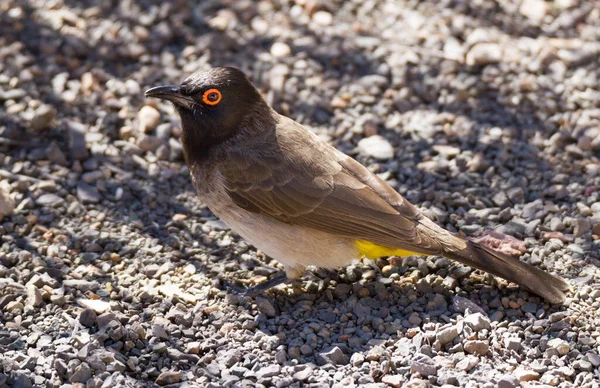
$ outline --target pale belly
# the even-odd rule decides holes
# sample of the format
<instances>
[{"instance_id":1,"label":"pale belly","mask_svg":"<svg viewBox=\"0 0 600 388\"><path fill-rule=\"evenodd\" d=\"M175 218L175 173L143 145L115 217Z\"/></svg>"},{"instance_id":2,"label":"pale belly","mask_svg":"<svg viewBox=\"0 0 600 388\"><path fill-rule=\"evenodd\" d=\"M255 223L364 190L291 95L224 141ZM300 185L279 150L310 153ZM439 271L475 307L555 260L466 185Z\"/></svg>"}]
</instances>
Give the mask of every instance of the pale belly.
<instances>
[{"instance_id":1,"label":"pale belly","mask_svg":"<svg viewBox=\"0 0 600 388\"><path fill-rule=\"evenodd\" d=\"M202 197L208 207L235 232L264 253L279 262L285 267L288 277L293 278L301 275L309 264L318 267L332 269L347 266L359 258L359 253L352 240L323 232L295 225L286 224L262 215L251 213L240 208L231 201L228 196L218 196L211 195Z\"/></svg>"}]
</instances>

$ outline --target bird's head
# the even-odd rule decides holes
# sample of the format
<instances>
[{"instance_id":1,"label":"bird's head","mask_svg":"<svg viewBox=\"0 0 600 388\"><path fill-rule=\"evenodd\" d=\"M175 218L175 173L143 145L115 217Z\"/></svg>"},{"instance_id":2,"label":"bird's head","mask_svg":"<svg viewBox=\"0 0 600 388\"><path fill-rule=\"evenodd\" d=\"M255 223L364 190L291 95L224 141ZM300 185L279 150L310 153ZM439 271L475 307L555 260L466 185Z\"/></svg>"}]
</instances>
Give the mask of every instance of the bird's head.
<instances>
[{"instance_id":1,"label":"bird's head","mask_svg":"<svg viewBox=\"0 0 600 388\"><path fill-rule=\"evenodd\" d=\"M181 117L183 132L182 141L187 149L197 150L219 144L233 137L243 129L243 123L248 122L251 116L264 114L266 109L268 115L268 105L242 71L228 67L219 67L204 71L199 71L186 78L181 85L172 85L153 87L145 92L145 97L154 97L171 101L175 106Z\"/></svg>"}]
</instances>

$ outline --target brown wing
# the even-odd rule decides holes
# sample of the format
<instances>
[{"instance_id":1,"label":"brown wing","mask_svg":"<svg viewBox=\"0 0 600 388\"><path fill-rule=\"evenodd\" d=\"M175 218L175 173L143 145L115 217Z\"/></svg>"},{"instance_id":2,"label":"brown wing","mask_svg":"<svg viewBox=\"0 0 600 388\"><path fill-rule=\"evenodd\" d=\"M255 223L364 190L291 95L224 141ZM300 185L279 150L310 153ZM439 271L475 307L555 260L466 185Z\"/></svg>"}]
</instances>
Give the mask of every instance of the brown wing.
<instances>
[{"instance_id":1,"label":"brown wing","mask_svg":"<svg viewBox=\"0 0 600 388\"><path fill-rule=\"evenodd\" d=\"M408 249L419 252L432 254L441 252L440 243L417 230L422 215L413 206L388 185L357 162L336 150L296 123L284 117L270 138L260 139L261 148L251 155L242 151L232 151L221 166L221 172L226 181L228 192L236 204L249 211L264 214L284 222L301 225L355 239L367 240L385 246Z\"/></svg>"}]
</instances>

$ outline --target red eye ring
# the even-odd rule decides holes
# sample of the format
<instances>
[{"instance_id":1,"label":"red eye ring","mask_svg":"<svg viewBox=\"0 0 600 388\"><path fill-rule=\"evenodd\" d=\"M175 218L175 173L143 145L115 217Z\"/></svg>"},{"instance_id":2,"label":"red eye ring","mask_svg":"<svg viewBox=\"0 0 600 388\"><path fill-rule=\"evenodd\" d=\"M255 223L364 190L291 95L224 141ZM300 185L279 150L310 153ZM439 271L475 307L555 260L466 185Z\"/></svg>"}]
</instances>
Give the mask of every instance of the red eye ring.
<instances>
[{"instance_id":1,"label":"red eye ring","mask_svg":"<svg viewBox=\"0 0 600 388\"><path fill-rule=\"evenodd\" d=\"M205 91L202 97L202 99L205 104L213 106L218 104L221 101L222 97L221 92L217 89L212 88L214 89L209 89Z\"/></svg>"}]
</instances>

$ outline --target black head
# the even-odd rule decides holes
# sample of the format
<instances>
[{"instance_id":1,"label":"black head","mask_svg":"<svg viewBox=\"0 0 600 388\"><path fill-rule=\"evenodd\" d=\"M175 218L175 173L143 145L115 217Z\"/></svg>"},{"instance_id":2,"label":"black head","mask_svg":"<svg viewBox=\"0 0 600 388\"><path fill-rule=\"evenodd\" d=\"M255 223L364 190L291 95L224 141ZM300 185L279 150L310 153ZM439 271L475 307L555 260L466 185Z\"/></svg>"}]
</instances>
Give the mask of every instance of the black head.
<instances>
[{"instance_id":1,"label":"black head","mask_svg":"<svg viewBox=\"0 0 600 388\"><path fill-rule=\"evenodd\" d=\"M181 117L183 130L182 141L187 153L200 153L215 145L222 143L237 134L241 130L244 123L249 121L250 116L262 113L267 107L266 103L244 73L235 68L223 67L194 73L186 79L179 86L173 85L154 87L145 92L145 97L154 97L169 100L175 105Z\"/></svg>"}]
</instances>

